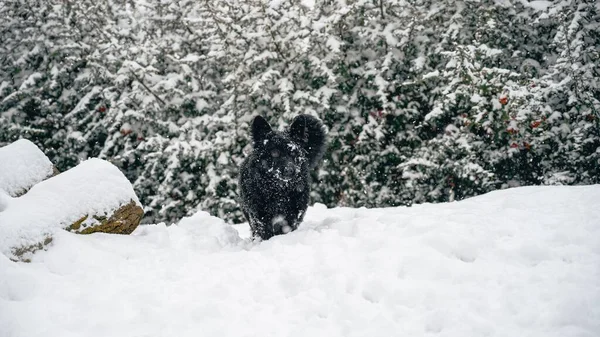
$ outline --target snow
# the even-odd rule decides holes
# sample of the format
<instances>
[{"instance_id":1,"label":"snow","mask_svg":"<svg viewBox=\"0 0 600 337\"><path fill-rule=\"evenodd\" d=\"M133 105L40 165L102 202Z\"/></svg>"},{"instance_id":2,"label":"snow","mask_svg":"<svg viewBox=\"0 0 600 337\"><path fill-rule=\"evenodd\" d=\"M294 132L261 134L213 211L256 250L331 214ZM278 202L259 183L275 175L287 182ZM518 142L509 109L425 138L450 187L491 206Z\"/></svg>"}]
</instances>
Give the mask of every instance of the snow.
<instances>
[{"instance_id":1,"label":"snow","mask_svg":"<svg viewBox=\"0 0 600 337\"><path fill-rule=\"evenodd\" d=\"M521 2L524 6L532 8L537 11L545 11L552 6L552 1L539 1L535 0L537 1L521 1Z\"/></svg>"},{"instance_id":2,"label":"snow","mask_svg":"<svg viewBox=\"0 0 600 337\"><path fill-rule=\"evenodd\" d=\"M423 79L433 78L435 77L439 77L440 75L439 71L437 70L435 70L433 71L423 75Z\"/></svg>"},{"instance_id":3,"label":"snow","mask_svg":"<svg viewBox=\"0 0 600 337\"><path fill-rule=\"evenodd\" d=\"M31 74L21 85L19 89L20 90L24 90L31 86L33 86L35 85L37 80L41 79L44 75L41 73L38 72Z\"/></svg>"},{"instance_id":4,"label":"snow","mask_svg":"<svg viewBox=\"0 0 600 337\"><path fill-rule=\"evenodd\" d=\"M43 241L46 237L51 236L86 215L108 215L120 206L128 203L132 200L140 204L130 183L118 168L106 161L99 159L89 159L75 167L56 176L35 185L24 195L18 198L0 197L0 205L4 210L0 212L0 253L13 259L12 248L31 246Z\"/></svg>"},{"instance_id":5,"label":"snow","mask_svg":"<svg viewBox=\"0 0 600 337\"><path fill-rule=\"evenodd\" d=\"M429 121L430 119L435 118L439 116L443 115L444 111L440 106L435 106L429 113L425 115L425 121Z\"/></svg>"},{"instance_id":6,"label":"snow","mask_svg":"<svg viewBox=\"0 0 600 337\"><path fill-rule=\"evenodd\" d=\"M327 39L326 44L326 46L333 52L339 52L342 44L338 39L332 36L331 36Z\"/></svg>"},{"instance_id":7,"label":"snow","mask_svg":"<svg viewBox=\"0 0 600 337\"><path fill-rule=\"evenodd\" d=\"M316 0L302 0L301 3L303 5L307 7L312 9L313 7L314 9L315 1Z\"/></svg>"},{"instance_id":8,"label":"snow","mask_svg":"<svg viewBox=\"0 0 600 337\"><path fill-rule=\"evenodd\" d=\"M380 209L326 208L320 204L310 208L299 230L259 243L250 242L247 224L233 227L202 212L169 227L164 224L141 226L130 236L99 234L83 236L58 231L49 250L35 253L32 263L13 263L0 254L0 335L13 337L94 336L340 336L600 336L600 208L600 185L580 187L527 187L504 190L454 203Z\"/></svg>"},{"instance_id":9,"label":"snow","mask_svg":"<svg viewBox=\"0 0 600 337\"><path fill-rule=\"evenodd\" d=\"M124 122L120 129L121 134L125 134L124 135L128 134L132 132L132 127L130 123Z\"/></svg>"},{"instance_id":10,"label":"snow","mask_svg":"<svg viewBox=\"0 0 600 337\"><path fill-rule=\"evenodd\" d=\"M427 59L423 56L419 56L413 61L414 63L415 70L421 70L425 64L426 60Z\"/></svg>"},{"instance_id":11,"label":"snow","mask_svg":"<svg viewBox=\"0 0 600 337\"><path fill-rule=\"evenodd\" d=\"M34 144L30 141L25 139L19 139L19 140L0 148L0 189L12 196L16 196L28 189L35 184L43 180L52 175L53 171L53 165L43 152Z\"/></svg>"}]
</instances>

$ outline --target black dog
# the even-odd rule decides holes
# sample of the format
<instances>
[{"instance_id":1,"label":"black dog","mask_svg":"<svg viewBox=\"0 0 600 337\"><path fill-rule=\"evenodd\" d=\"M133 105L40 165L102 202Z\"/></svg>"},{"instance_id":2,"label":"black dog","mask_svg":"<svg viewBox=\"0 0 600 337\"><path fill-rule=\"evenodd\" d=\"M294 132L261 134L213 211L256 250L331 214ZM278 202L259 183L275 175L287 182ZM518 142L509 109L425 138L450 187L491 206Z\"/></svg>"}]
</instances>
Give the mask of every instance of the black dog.
<instances>
[{"instance_id":1,"label":"black dog","mask_svg":"<svg viewBox=\"0 0 600 337\"><path fill-rule=\"evenodd\" d=\"M326 143L326 134L323 125L320 120L309 115L300 115L295 118L288 131L282 133L274 131L266 120L260 116L255 117L252 125L253 151L245 160L241 166L239 182L240 190L240 205L243 212L250 225L254 237L259 237L266 240L273 236L287 233L296 229L303 219L309 201L310 183L310 170L316 168L319 164L325 151Z\"/></svg>"}]
</instances>

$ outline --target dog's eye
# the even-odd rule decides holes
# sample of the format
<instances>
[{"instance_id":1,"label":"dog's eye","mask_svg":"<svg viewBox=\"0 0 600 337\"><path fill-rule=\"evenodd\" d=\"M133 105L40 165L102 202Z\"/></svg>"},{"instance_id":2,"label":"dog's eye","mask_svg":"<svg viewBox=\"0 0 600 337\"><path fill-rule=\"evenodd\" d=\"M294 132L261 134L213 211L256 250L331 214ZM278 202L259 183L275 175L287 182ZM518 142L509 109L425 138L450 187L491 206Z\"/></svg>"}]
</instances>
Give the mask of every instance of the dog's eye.
<instances>
[{"instance_id":1,"label":"dog's eye","mask_svg":"<svg viewBox=\"0 0 600 337\"><path fill-rule=\"evenodd\" d=\"M278 158L280 156L280 152L277 150L272 150L271 152L271 156L274 158Z\"/></svg>"}]
</instances>

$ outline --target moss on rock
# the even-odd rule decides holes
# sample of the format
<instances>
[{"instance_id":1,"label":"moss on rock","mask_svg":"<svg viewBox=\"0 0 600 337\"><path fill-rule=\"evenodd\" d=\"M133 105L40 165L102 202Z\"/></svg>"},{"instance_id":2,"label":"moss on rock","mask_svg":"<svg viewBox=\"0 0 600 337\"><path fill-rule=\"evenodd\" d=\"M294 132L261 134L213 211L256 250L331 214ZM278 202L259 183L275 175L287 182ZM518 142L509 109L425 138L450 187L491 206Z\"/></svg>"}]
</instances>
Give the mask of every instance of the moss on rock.
<instances>
[{"instance_id":1,"label":"moss on rock","mask_svg":"<svg viewBox=\"0 0 600 337\"><path fill-rule=\"evenodd\" d=\"M53 241L52 237L47 236L43 241L33 245L16 248L12 248L12 253L14 257L10 257L11 260L15 262L21 261L22 262L27 262L27 263L31 262L31 257L33 253L39 250L43 249Z\"/></svg>"},{"instance_id":2,"label":"moss on rock","mask_svg":"<svg viewBox=\"0 0 600 337\"><path fill-rule=\"evenodd\" d=\"M89 234L97 232L121 234L131 234L139 224L143 216L143 209L132 200L127 204L120 207L109 217L100 215L91 215L92 219L89 222L90 215L86 215L76 221L65 229L81 234Z\"/></svg>"}]
</instances>

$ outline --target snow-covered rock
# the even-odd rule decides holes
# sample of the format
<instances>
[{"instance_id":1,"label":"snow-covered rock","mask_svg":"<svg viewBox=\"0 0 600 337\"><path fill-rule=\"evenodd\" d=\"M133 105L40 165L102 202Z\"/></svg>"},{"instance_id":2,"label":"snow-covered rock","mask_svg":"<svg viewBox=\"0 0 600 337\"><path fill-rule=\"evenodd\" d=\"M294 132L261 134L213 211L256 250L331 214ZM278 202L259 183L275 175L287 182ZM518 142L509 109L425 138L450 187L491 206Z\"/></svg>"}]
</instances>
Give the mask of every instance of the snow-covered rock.
<instances>
[{"instance_id":1,"label":"snow-covered rock","mask_svg":"<svg viewBox=\"0 0 600 337\"><path fill-rule=\"evenodd\" d=\"M320 204L310 208L299 230L255 244L244 238L250 234L247 225L234 226L241 234L236 234L222 220L200 213L171 226L159 225L140 226L130 236L108 235L79 236L65 231L56 233L52 249L36 253L31 264L15 264L0 254L0 335L13 337L98 336L311 336L421 336L462 337L466 336L593 337L600 336L600 186L577 187L532 187L508 189L454 203L380 209L326 208Z\"/></svg>"},{"instance_id":2,"label":"snow-covered rock","mask_svg":"<svg viewBox=\"0 0 600 337\"><path fill-rule=\"evenodd\" d=\"M56 232L66 229L76 232L87 233L98 231L122 233L131 233L140 222L143 212L138 199L129 181L118 168L106 161L98 159L90 159L69 170L33 186L26 194L18 198L0 197L0 240L0 251L12 259L28 260L32 252L49 243Z\"/></svg>"},{"instance_id":3,"label":"snow-covered rock","mask_svg":"<svg viewBox=\"0 0 600 337\"><path fill-rule=\"evenodd\" d=\"M26 139L19 139L19 140L0 148L0 190L2 190L12 197L16 197L23 194L34 185L46 179L51 176L56 172L53 165L46 155L34 144L30 141Z\"/></svg>"}]
</instances>

